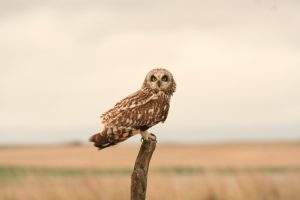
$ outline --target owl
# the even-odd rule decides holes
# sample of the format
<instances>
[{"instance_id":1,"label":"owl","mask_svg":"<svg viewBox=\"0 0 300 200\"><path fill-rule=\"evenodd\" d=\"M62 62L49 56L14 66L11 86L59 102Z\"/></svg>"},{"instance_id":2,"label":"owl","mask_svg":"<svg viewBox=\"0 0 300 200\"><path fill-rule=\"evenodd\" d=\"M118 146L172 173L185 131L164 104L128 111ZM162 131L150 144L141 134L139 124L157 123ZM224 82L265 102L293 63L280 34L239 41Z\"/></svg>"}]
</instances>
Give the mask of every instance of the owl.
<instances>
[{"instance_id":1,"label":"owl","mask_svg":"<svg viewBox=\"0 0 300 200\"><path fill-rule=\"evenodd\" d=\"M101 115L104 126L101 132L95 134L90 138L90 142L93 142L95 147L96 147L100 150L110 146L115 145L123 141L136 134L141 134L143 140L155 139L155 136L147 130L160 122L164 123L167 117L170 105L170 99L176 88L176 84L172 75L167 69L158 68L150 71L146 76L141 88L136 92L128 96L119 102L111 109Z\"/></svg>"}]
</instances>

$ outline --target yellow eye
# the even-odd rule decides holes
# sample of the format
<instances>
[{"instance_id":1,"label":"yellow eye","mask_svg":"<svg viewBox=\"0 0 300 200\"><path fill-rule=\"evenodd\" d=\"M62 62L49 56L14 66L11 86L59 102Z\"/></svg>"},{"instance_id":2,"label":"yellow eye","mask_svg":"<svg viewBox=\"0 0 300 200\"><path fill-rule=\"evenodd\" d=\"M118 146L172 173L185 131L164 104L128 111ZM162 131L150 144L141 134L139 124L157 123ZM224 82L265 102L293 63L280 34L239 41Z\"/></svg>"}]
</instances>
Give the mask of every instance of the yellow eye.
<instances>
[{"instance_id":1,"label":"yellow eye","mask_svg":"<svg viewBox=\"0 0 300 200\"><path fill-rule=\"evenodd\" d=\"M155 82L157 79L153 74L150 79L152 82Z\"/></svg>"},{"instance_id":2,"label":"yellow eye","mask_svg":"<svg viewBox=\"0 0 300 200\"><path fill-rule=\"evenodd\" d=\"M168 77L165 75L164 75L161 80L165 82L169 81L168 80Z\"/></svg>"}]
</instances>

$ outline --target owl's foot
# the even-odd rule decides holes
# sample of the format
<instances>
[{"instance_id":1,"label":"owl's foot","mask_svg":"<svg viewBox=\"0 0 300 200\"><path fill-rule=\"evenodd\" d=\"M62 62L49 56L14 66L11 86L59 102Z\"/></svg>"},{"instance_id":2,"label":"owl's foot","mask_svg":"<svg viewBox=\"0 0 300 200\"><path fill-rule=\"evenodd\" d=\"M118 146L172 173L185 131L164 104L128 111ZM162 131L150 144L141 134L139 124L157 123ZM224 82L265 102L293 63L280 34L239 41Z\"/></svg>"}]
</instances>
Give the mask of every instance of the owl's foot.
<instances>
[{"instance_id":1,"label":"owl's foot","mask_svg":"<svg viewBox=\"0 0 300 200\"><path fill-rule=\"evenodd\" d=\"M155 141L156 140L156 136L154 134L147 132L141 132L140 134L142 135L141 142L143 142L145 140L154 140Z\"/></svg>"},{"instance_id":2,"label":"owl's foot","mask_svg":"<svg viewBox=\"0 0 300 200\"><path fill-rule=\"evenodd\" d=\"M152 133L150 133L149 138L153 140L156 140L156 136Z\"/></svg>"}]
</instances>

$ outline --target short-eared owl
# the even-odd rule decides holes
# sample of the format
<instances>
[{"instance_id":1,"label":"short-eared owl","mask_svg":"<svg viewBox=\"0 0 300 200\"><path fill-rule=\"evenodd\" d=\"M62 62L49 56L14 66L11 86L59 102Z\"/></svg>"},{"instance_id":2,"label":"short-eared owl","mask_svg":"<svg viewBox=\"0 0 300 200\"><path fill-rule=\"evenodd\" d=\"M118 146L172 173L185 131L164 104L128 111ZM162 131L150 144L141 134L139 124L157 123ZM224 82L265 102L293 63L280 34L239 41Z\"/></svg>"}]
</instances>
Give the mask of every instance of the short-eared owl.
<instances>
[{"instance_id":1,"label":"short-eared owl","mask_svg":"<svg viewBox=\"0 0 300 200\"><path fill-rule=\"evenodd\" d=\"M102 131L92 136L89 140L94 143L94 145L100 149L119 143L138 133L140 133L145 141L146 139L156 137L146 130L160 122L164 122L167 117L169 109L170 99L176 88L176 84L172 75L168 70L160 68L158 69L153 69L147 74L141 89L117 103L114 107L106 112L101 116L104 127Z\"/></svg>"}]
</instances>

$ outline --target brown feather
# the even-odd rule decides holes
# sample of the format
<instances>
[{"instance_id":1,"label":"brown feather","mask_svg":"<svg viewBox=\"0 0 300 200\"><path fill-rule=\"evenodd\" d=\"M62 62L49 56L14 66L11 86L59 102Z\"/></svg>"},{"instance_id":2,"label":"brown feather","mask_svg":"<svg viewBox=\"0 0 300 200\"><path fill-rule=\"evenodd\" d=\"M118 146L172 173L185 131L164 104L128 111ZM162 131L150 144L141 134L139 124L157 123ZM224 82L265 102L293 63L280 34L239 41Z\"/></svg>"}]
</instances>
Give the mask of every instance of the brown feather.
<instances>
[{"instance_id":1,"label":"brown feather","mask_svg":"<svg viewBox=\"0 0 300 200\"><path fill-rule=\"evenodd\" d=\"M128 128L119 128L113 127L115 128L108 128L104 129L102 132L98 133L95 134L90 137L89 141L94 143L94 146L99 148L98 149L100 150L110 146L115 145L127 139L133 135L137 133L137 130ZM109 129L112 131L109 134Z\"/></svg>"}]
</instances>

